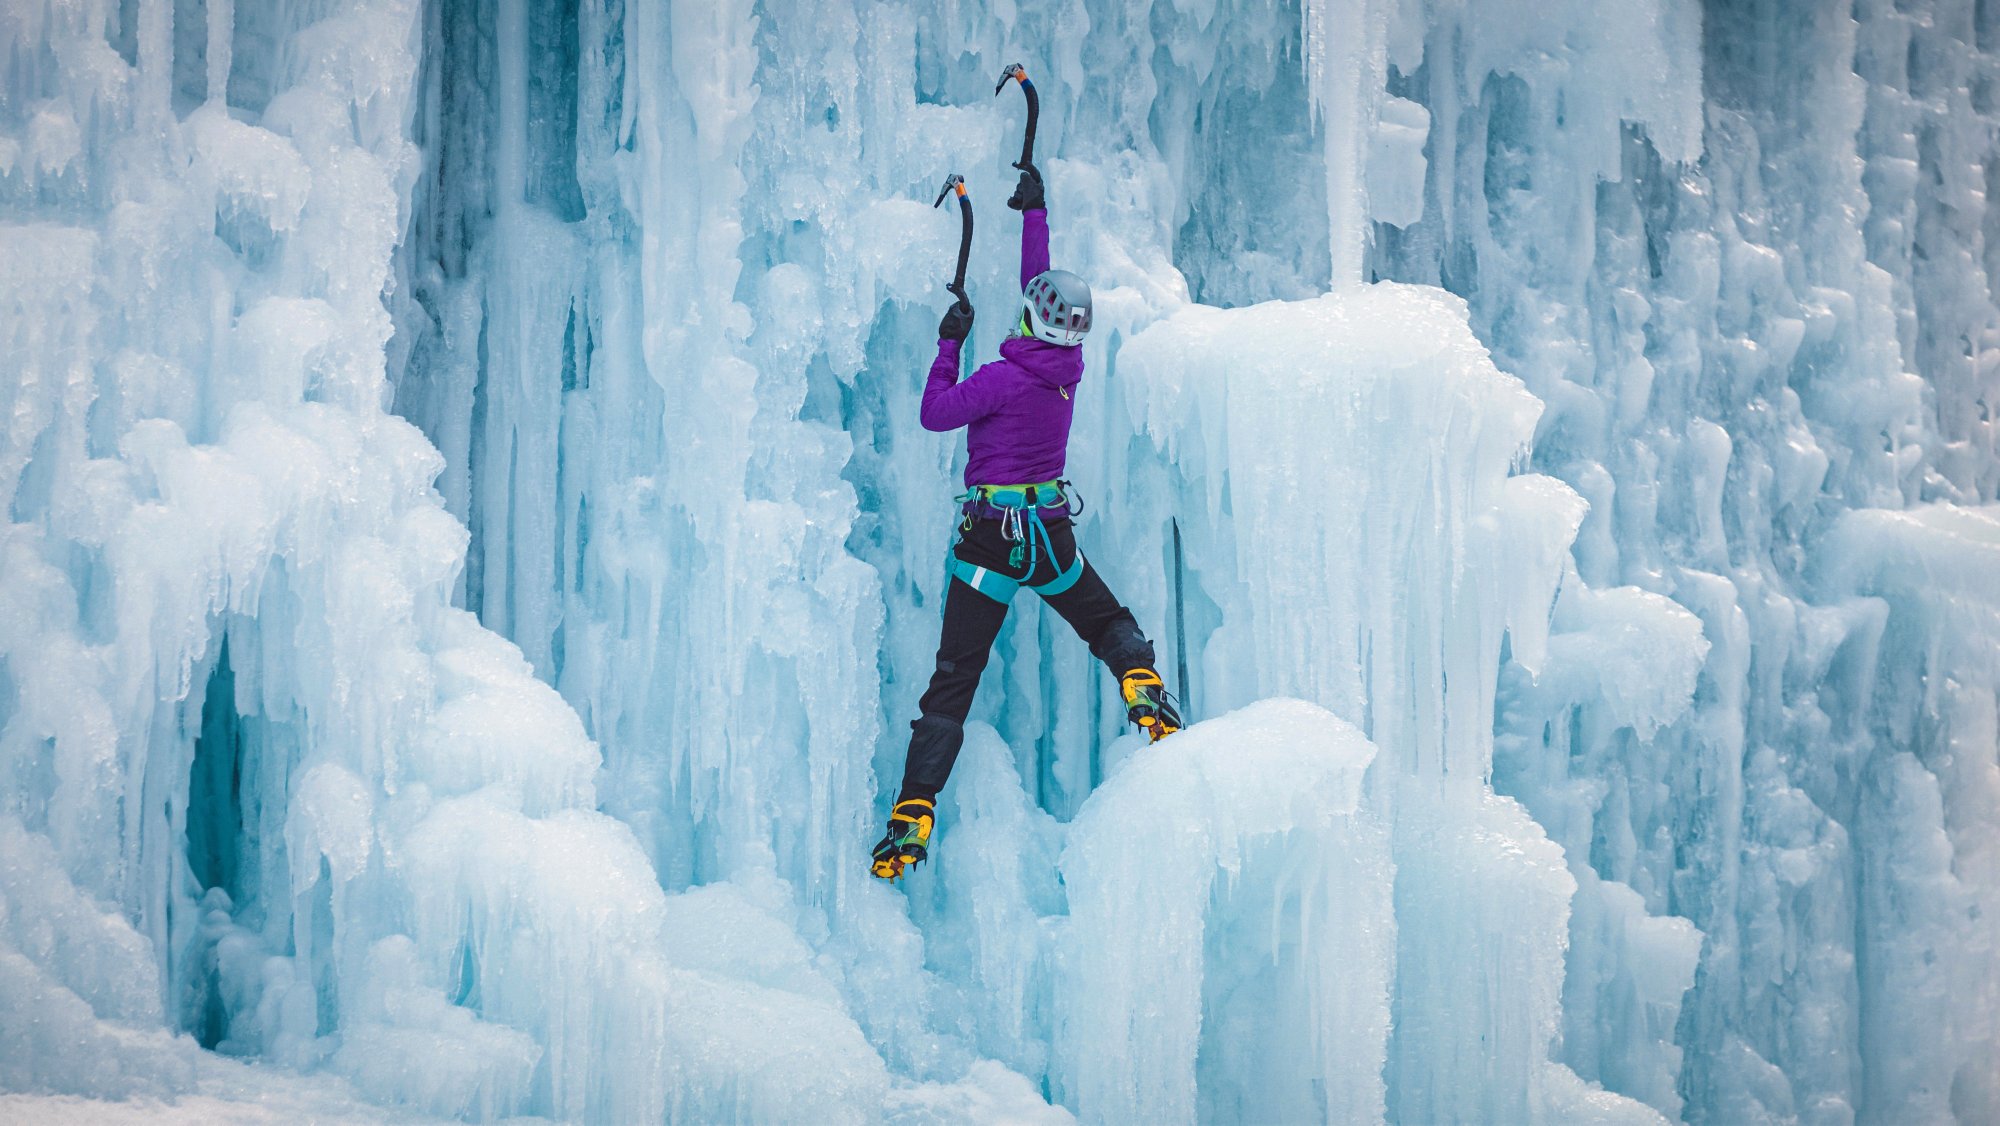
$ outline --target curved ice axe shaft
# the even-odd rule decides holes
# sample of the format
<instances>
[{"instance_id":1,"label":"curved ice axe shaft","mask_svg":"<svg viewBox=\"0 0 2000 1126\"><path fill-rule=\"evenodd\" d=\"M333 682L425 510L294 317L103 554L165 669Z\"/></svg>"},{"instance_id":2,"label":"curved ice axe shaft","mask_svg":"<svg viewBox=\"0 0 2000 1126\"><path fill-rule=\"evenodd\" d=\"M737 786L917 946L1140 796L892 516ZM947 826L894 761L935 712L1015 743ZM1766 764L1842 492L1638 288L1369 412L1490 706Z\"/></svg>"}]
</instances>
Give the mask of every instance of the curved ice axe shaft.
<instances>
[{"instance_id":1,"label":"curved ice axe shaft","mask_svg":"<svg viewBox=\"0 0 2000 1126\"><path fill-rule=\"evenodd\" d=\"M1027 120L1021 157L1014 167L1023 168L1032 164L1039 110L1038 95L1021 64L1015 63L1008 66L1003 72L995 91L996 96L1004 89L1008 80L1013 79L1018 81L1026 99L1027 109Z\"/></svg>"},{"instance_id":2,"label":"curved ice axe shaft","mask_svg":"<svg viewBox=\"0 0 2000 1126\"><path fill-rule=\"evenodd\" d=\"M947 177L934 204L934 208L941 206L947 196L955 191L959 202L962 223L961 228L961 238L953 281L946 288L958 298L960 303L968 304L964 285L973 233L973 209L961 175L954 173Z\"/></svg>"}]
</instances>

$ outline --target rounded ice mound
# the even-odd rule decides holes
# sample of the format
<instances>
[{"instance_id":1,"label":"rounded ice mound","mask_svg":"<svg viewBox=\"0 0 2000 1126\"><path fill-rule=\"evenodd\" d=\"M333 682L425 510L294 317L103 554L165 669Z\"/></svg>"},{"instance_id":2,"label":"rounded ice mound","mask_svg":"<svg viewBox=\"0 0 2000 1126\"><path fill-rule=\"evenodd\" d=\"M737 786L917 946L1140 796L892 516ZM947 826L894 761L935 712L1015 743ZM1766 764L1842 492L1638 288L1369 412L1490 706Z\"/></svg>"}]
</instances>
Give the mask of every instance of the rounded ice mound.
<instances>
[{"instance_id":1,"label":"rounded ice mound","mask_svg":"<svg viewBox=\"0 0 2000 1126\"><path fill-rule=\"evenodd\" d=\"M1087 802L1072 826L1061 863L1071 914L1061 942L1055 1074L1064 1100L1086 1121L1203 1121L1220 1116L1257 1121L1378 1121L1384 1113L1383 1081L1395 932L1387 832L1361 804L1362 779L1377 750L1363 734L1319 705L1275 698L1202 723L1136 753ZM1105 1043L1126 1045L1124 1052L1090 1050Z\"/></svg>"}]
</instances>

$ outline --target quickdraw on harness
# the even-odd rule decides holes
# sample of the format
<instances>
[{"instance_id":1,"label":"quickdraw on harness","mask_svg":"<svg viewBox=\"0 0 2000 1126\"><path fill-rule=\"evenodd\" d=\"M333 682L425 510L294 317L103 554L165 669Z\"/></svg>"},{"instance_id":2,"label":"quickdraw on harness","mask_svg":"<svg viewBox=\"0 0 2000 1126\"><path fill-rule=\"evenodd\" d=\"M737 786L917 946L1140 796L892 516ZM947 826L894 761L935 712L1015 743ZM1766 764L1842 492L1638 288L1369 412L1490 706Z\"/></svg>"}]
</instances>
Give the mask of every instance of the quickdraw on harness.
<instances>
[{"instance_id":1,"label":"quickdraw on harness","mask_svg":"<svg viewBox=\"0 0 2000 1126\"><path fill-rule=\"evenodd\" d=\"M1075 516L1083 510L1080 504L1073 505L1065 480L1028 485L979 485L957 498L965 514L964 529L980 510L998 510L1003 538L1014 544L1009 556L1009 567L1021 568L1024 576L1032 576L1044 551L1053 564L1056 560L1052 539L1042 517L1043 508L1059 509L1064 516ZM959 559L954 550L947 553L947 582L954 576L995 602L1009 603L1022 584L1045 598L1061 594L1073 587L1083 573L1084 559L1080 549L1070 565L1045 584L1029 584ZM1057 504L1043 503L1047 497L1054 497Z\"/></svg>"}]
</instances>

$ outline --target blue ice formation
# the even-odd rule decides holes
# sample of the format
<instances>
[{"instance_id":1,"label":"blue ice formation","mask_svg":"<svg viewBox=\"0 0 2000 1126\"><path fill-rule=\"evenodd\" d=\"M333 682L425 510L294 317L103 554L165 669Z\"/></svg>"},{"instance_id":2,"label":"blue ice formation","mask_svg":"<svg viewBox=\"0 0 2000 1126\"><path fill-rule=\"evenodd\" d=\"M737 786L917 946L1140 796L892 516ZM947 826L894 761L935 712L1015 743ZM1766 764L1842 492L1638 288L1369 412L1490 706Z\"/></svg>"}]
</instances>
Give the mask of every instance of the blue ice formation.
<instances>
[{"instance_id":1,"label":"blue ice formation","mask_svg":"<svg viewBox=\"0 0 2000 1126\"><path fill-rule=\"evenodd\" d=\"M2000 306L2000 6L1981 0L1074 0L1048 5L897 0L0 0L0 1119L125 1110L200 1122L253 1105L282 1117L650 1122L2000 1122ZM914 425L957 223L927 203L945 172L964 172L981 211L969 283L989 355L1016 300L1009 185L1021 107L990 84L1017 60L1038 82L1056 258L1099 294L1071 456L1088 552L1158 642L1197 725L1155 747L1126 732L1113 686L1056 619L1022 597L987 675L931 864L893 890L864 867L932 656L960 441Z\"/></svg>"}]
</instances>

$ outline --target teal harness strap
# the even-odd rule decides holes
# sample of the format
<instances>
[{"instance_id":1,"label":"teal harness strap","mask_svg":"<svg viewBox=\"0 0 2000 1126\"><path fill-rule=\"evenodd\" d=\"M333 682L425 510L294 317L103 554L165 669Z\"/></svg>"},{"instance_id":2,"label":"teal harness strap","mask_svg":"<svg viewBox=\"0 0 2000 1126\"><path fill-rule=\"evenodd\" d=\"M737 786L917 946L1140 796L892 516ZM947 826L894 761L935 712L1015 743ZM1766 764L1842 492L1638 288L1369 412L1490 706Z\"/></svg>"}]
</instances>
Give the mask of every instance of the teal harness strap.
<instances>
[{"instance_id":1,"label":"teal harness strap","mask_svg":"<svg viewBox=\"0 0 2000 1126\"><path fill-rule=\"evenodd\" d=\"M1054 553L1052 539L1040 515L1039 509L1015 509L1015 521L1026 544L1026 574L1033 574L1038 558L1038 538L1041 550L1045 550L1053 563ZM1021 516L1021 512L1026 512L1025 517Z\"/></svg>"},{"instance_id":2,"label":"teal harness strap","mask_svg":"<svg viewBox=\"0 0 2000 1126\"><path fill-rule=\"evenodd\" d=\"M1064 593L1074 586L1083 573L1085 564L1082 552L1079 550L1071 565L1048 583L1030 588L1045 599Z\"/></svg>"},{"instance_id":3,"label":"teal harness strap","mask_svg":"<svg viewBox=\"0 0 2000 1126\"><path fill-rule=\"evenodd\" d=\"M999 603L1010 603L1013 597L1024 583L960 559L952 555L948 567L951 576L965 583L980 594ZM1029 585L1029 589L1046 599L1062 594L1072 588L1081 577L1085 566L1084 556L1079 551L1072 564L1047 583L1036 585Z\"/></svg>"},{"instance_id":4,"label":"teal harness strap","mask_svg":"<svg viewBox=\"0 0 2000 1126\"><path fill-rule=\"evenodd\" d=\"M980 594L1002 604L1009 603L1021 584L1016 580L959 559L954 555L951 559L951 572L954 577L965 583Z\"/></svg>"}]
</instances>

